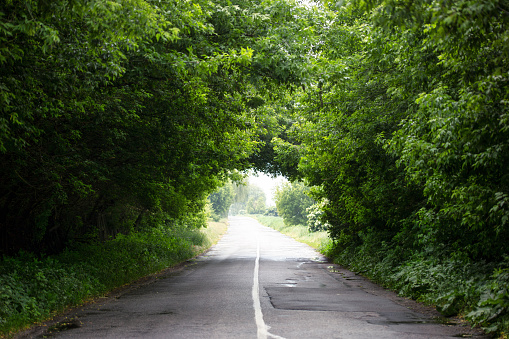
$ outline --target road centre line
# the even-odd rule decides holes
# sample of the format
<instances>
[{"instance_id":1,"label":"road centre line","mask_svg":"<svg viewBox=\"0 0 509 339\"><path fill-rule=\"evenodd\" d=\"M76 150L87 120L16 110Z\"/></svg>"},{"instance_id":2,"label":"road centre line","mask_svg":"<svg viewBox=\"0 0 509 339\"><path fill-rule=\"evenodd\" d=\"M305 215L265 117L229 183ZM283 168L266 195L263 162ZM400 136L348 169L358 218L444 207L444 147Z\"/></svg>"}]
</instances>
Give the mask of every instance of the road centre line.
<instances>
[{"instance_id":1,"label":"road centre line","mask_svg":"<svg viewBox=\"0 0 509 339\"><path fill-rule=\"evenodd\" d=\"M257 327L257 339L267 339L268 336L275 339L286 339L268 332L268 327L264 322L259 293L259 270L260 248L260 243L258 238L257 247L257 253L255 261L253 280L252 293L253 305L255 313L255 320Z\"/></svg>"}]
</instances>

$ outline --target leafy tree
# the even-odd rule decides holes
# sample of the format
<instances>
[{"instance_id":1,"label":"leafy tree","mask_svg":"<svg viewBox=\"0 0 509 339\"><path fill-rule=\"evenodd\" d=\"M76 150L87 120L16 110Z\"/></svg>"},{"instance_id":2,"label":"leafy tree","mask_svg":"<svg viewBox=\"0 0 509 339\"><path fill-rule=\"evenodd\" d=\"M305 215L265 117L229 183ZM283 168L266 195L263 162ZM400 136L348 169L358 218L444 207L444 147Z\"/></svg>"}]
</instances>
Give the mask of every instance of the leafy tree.
<instances>
[{"instance_id":1,"label":"leafy tree","mask_svg":"<svg viewBox=\"0 0 509 339\"><path fill-rule=\"evenodd\" d=\"M230 207L233 202L234 198L234 188L232 182L228 181L221 187L211 194L209 195L208 199L211 205L213 212L212 218L217 221L221 218L225 218L228 217Z\"/></svg>"},{"instance_id":2,"label":"leafy tree","mask_svg":"<svg viewBox=\"0 0 509 339\"><path fill-rule=\"evenodd\" d=\"M231 213L235 215L243 213L249 213L253 214L264 213L266 209L266 198L265 194L261 188L255 185L248 184L246 181L241 184L234 185L235 192L233 205L231 207Z\"/></svg>"},{"instance_id":3,"label":"leafy tree","mask_svg":"<svg viewBox=\"0 0 509 339\"><path fill-rule=\"evenodd\" d=\"M253 214L263 214L266 210L266 197L264 191L259 187L255 185L250 185L249 190L248 199L246 205L248 213Z\"/></svg>"},{"instance_id":4,"label":"leafy tree","mask_svg":"<svg viewBox=\"0 0 509 339\"><path fill-rule=\"evenodd\" d=\"M388 23L398 21L408 29L425 31L426 37L422 47L434 51L440 61L441 71L431 89L421 92L416 100L417 108L402 124L386 147L400 157L399 163L405 168L408 178L423 185L428 201L433 208L428 212L436 214L436 218L450 220L440 226L438 236L444 238L449 237L448 243L456 249L465 249L474 257L499 258L508 250L504 244L509 238L509 212L507 203L508 183L505 169L508 163L508 85L502 74L507 74L509 47L504 42L509 37L506 27L509 22L507 15L507 6L504 2L460 1L452 5L440 1L434 7L420 2L411 12L423 25L404 19L396 12L387 12L384 16Z\"/></svg>"},{"instance_id":5,"label":"leafy tree","mask_svg":"<svg viewBox=\"0 0 509 339\"><path fill-rule=\"evenodd\" d=\"M169 225L186 221L192 227L204 224L202 212L207 196L225 181L235 169L242 171L251 166L250 156L263 145L257 141L261 123L255 113L273 88L300 82L307 70L308 47L316 38L312 30L306 30L317 15L307 13L293 2L277 0L260 3L246 0L230 1L168 1L156 4L145 0L113 1L95 0L13 1L0 4L0 158L3 165L0 171L1 253L14 253L21 248L45 252L59 251L70 241L104 240L120 232L126 233L141 227L163 223Z\"/></svg>"},{"instance_id":6,"label":"leafy tree","mask_svg":"<svg viewBox=\"0 0 509 339\"><path fill-rule=\"evenodd\" d=\"M356 242L369 233L381 243L394 240L400 246L464 252L474 258L498 260L507 252L503 245L508 240L505 181L507 127L505 119L507 88L504 75L507 56L506 46L499 48L507 35L504 2L463 1L453 4L444 1L424 2L395 1L354 2L335 8L316 51L321 54L315 65L317 71L295 97L298 102L292 116L294 122L285 139L274 139L276 157L290 163L299 162L300 173L313 185L322 187L313 194L316 200L328 199L323 216L330 224L329 230L333 238Z\"/></svg>"},{"instance_id":7,"label":"leafy tree","mask_svg":"<svg viewBox=\"0 0 509 339\"><path fill-rule=\"evenodd\" d=\"M276 188L275 195L275 200L278 213L284 220L287 225L305 225L307 222L307 208L314 204L314 200L309 195L310 188L300 182L285 182Z\"/></svg>"},{"instance_id":8,"label":"leafy tree","mask_svg":"<svg viewBox=\"0 0 509 339\"><path fill-rule=\"evenodd\" d=\"M312 195L317 200L327 199L328 203L324 207L324 219L330 223L329 231L334 238L339 239L342 235L355 236L363 229L374 228L381 232L387 232L389 237L397 233L401 220L411 217L416 207L422 206L423 200L418 188L405 182L404 171L396 167L396 158L385 152L379 138L397 129L398 124L412 107L414 99L422 88L411 88L407 81L417 70L400 69L391 61L402 57L409 58L416 67L423 67L422 60L429 56L420 52L418 39L407 32L393 32L391 39L371 25L367 16L344 7L332 18L329 32L325 35L321 48L320 72L309 86L300 93L298 120L292 136L299 141L299 145L280 143L279 155L294 151L300 159L299 168L311 185L320 186ZM397 47L403 40L407 47L403 50Z\"/></svg>"}]
</instances>

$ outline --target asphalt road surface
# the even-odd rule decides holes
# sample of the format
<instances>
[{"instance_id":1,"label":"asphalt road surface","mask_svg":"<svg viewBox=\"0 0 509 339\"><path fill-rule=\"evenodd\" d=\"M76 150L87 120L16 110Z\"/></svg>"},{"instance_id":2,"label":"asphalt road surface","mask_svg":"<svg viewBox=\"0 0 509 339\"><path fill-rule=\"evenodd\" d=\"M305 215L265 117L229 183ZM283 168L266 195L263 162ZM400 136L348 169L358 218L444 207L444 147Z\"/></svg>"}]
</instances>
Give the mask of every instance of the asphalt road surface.
<instances>
[{"instance_id":1,"label":"asphalt road surface","mask_svg":"<svg viewBox=\"0 0 509 339\"><path fill-rule=\"evenodd\" d=\"M68 314L66 319L38 337L69 338L254 338L344 338L433 338L484 337L466 325L450 320L438 321L431 310L389 292L350 272L330 263L311 248L260 224L248 217L232 217L227 233L216 246L180 269L160 276L152 282L129 289L124 294L101 300Z\"/></svg>"}]
</instances>

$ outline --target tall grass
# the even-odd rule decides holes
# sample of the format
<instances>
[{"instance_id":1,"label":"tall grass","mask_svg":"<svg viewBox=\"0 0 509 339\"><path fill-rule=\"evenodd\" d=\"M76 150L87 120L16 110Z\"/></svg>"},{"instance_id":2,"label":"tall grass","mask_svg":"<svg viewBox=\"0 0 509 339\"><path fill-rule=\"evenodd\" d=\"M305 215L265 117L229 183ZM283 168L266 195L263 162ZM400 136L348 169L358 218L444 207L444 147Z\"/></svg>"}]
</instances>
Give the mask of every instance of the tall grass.
<instances>
[{"instance_id":1,"label":"tall grass","mask_svg":"<svg viewBox=\"0 0 509 339\"><path fill-rule=\"evenodd\" d=\"M283 221L282 217L259 215L250 215L257 220L263 225L267 226L293 238L296 240L307 244L323 253L330 245L331 241L326 231L314 232L309 232L308 227L303 225L286 225Z\"/></svg>"},{"instance_id":2,"label":"tall grass","mask_svg":"<svg viewBox=\"0 0 509 339\"><path fill-rule=\"evenodd\" d=\"M226 233L227 229L227 219L221 219L219 222L209 221L207 227L200 230L204 237L204 241L202 245L198 249L201 253L217 243L222 236Z\"/></svg>"},{"instance_id":3,"label":"tall grass","mask_svg":"<svg viewBox=\"0 0 509 339\"><path fill-rule=\"evenodd\" d=\"M226 229L226 223L210 223L208 227L202 230L182 228L174 229L159 227L128 235L119 235L114 239L104 243L84 244L78 245L56 256L40 257L24 252L15 257L4 257L0 262L0 337L9 337L14 333L35 323L42 321L71 306L79 305L89 298L101 295L115 288L184 261L203 251L218 240Z\"/></svg>"}]
</instances>

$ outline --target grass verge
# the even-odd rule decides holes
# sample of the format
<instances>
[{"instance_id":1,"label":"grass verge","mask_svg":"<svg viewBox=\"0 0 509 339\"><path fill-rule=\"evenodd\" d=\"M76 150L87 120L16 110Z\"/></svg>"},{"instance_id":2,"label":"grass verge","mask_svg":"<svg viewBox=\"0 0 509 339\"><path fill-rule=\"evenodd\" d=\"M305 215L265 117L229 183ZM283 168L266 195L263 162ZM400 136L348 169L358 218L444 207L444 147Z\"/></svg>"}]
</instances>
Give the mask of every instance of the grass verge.
<instances>
[{"instance_id":1,"label":"grass verge","mask_svg":"<svg viewBox=\"0 0 509 339\"><path fill-rule=\"evenodd\" d=\"M222 236L226 233L228 224L227 220L226 218L219 221L220 222L209 221L207 227L200 230L200 231L204 236L204 243L198 248L200 253L208 249L219 241Z\"/></svg>"},{"instance_id":2,"label":"grass verge","mask_svg":"<svg viewBox=\"0 0 509 339\"><path fill-rule=\"evenodd\" d=\"M17 332L31 327L54 316L70 307L76 306L116 288L130 283L140 278L178 264L203 252L219 240L226 230L226 221L222 222L211 222L206 229L188 229L184 227L171 229L159 227L127 235L118 235L115 239L104 243L80 244L56 256L38 257L32 254L24 252L15 257L3 257L0 263L0 338L10 338Z\"/></svg>"}]
</instances>

